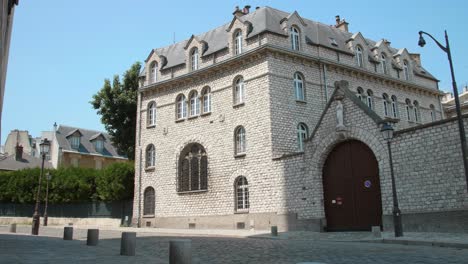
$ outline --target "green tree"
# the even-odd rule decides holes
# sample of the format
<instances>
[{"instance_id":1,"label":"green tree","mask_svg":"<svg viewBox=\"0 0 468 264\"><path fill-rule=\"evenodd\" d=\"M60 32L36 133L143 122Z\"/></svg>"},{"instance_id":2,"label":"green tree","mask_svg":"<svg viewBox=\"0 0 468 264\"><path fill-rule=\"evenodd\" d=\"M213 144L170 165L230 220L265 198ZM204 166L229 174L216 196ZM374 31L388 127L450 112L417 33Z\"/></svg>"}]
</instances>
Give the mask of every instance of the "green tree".
<instances>
[{"instance_id":1,"label":"green tree","mask_svg":"<svg viewBox=\"0 0 468 264\"><path fill-rule=\"evenodd\" d=\"M112 84L109 79L104 79L104 84L100 91L93 95L93 100L90 102L97 113L101 115L101 120L111 137L113 142L120 154L125 154L129 159L134 160L135 150L136 117L137 101L138 79L141 67L140 63L136 61L123 75L123 82L121 82L119 76L115 74Z\"/></svg>"},{"instance_id":2,"label":"green tree","mask_svg":"<svg viewBox=\"0 0 468 264\"><path fill-rule=\"evenodd\" d=\"M97 175L96 180L96 191L99 199L105 201L110 201L127 200L133 198L134 188L134 164L131 162L123 162L121 163L115 163L110 165L105 168Z\"/></svg>"}]
</instances>

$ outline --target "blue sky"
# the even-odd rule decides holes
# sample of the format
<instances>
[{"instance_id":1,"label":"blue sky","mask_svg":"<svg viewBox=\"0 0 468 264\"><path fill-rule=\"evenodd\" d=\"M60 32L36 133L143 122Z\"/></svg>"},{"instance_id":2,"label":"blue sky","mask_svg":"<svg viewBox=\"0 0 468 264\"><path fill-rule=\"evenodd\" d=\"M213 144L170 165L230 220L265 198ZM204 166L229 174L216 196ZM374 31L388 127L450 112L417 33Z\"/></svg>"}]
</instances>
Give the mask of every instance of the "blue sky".
<instances>
[{"instance_id":1,"label":"blue sky","mask_svg":"<svg viewBox=\"0 0 468 264\"><path fill-rule=\"evenodd\" d=\"M350 32L361 32L365 37L376 40L387 38L395 48L407 48L410 53L420 53L424 67L440 80L440 88L448 92L451 88L450 72L446 55L428 38L424 49L417 46L419 29L428 32L442 42L444 29L448 30L458 87L468 84L468 50L466 46L466 13L468 9L468 2L460 0L392 1L315 1L309 0L267 1L214 1L102 0L85 0L75 1L53 0L44 1L22 0L16 10L10 52L2 121L2 144L11 129L27 130L34 136L39 136L41 131L51 130L54 122L91 129L104 130L98 115L89 103L92 96L102 87L104 79L124 72L135 61L143 61L151 49L171 44L175 35L175 40L180 41L189 38L191 34L200 34L230 21L235 6L251 5L253 10L256 6L269 6L289 12L297 11L301 16L327 24L334 24L334 15L339 15L350 23Z\"/></svg>"}]
</instances>

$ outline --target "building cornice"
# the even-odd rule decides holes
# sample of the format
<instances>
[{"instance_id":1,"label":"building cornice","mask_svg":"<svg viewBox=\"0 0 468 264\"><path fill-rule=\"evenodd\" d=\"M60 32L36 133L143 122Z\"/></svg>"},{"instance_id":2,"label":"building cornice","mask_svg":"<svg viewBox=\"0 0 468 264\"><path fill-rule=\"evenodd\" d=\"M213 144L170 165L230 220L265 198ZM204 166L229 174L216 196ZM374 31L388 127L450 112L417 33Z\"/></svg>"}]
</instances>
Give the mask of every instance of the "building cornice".
<instances>
[{"instance_id":1,"label":"building cornice","mask_svg":"<svg viewBox=\"0 0 468 264\"><path fill-rule=\"evenodd\" d=\"M401 86L415 89L422 92L426 92L435 95L444 95L444 93L438 90L432 89L413 83L394 78L390 76L386 76L363 69L340 63L326 58L315 56L299 51L294 51L287 48L267 43L236 56L231 57L227 59L208 66L195 71L186 73L180 76L150 84L139 88L140 92L150 91L182 82L189 82L194 80L203 78L213 72L224 68L236 63L244 63L247 58L257 58L263 55L267 52L279 53L305 60L312 61L318 63L322 63L332 67L339 68L349 72L353 72L391 83Z\"/></svg>"}]
</instances>

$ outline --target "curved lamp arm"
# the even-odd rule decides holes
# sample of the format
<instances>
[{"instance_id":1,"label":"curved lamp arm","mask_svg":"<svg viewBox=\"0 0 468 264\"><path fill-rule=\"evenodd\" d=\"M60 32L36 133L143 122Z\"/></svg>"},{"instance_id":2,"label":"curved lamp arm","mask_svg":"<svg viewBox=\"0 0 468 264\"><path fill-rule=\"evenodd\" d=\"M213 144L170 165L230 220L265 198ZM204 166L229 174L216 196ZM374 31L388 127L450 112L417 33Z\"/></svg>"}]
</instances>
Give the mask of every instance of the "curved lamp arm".
<instances>
[{"instance_id":1,"label":"curved lamp arm","mask_svg":"<svg viewBox=\"0 0 468 264\"><path fill-rule=\"evenodd\" d=\"M421 41L422 37L422 34L424 34L428 36L435 41L438 46L445 52L447 53L448 51L447 47L444 46L438 41L430 34L426 32L422 31L419 31L420 39ZM424 44L421 45L421 42L420 45L420 46L424 46L425 42L424 40Z\"/></svg>"}]
</instances>

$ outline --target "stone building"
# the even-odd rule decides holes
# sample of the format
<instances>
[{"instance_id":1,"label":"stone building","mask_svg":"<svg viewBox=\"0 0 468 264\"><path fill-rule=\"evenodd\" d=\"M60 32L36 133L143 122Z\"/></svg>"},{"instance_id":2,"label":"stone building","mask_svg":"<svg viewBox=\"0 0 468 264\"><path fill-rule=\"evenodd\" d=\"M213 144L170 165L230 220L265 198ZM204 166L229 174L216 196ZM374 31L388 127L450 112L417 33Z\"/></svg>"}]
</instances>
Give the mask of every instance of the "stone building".
<instances>
[{"instance_id":1,"label":"stone building","mask_svg":"<svg viewBox=\"0 0 468 264\"><path fill-rule=\"evenodd\" d=\"M258 8L251 13L247 5L243 10L236 9L230 22L217 28L164 48L152 49L145 61L145 67L141 74L138 104L135 192L133 222L141 226L181 228L227 228L266 229L275 224L282 230L293 229L326 230L369 229L373 224L391 228L392 199L387 146L379 130L383 122L392 122L396 130L394 141L397 188L401 198L402 212L415 215L405 226L417 225L428 215L448 219L448 211L461 211L466 220L467 197L461 161L452 165L453 174L444 175L419 168L424 155L433 155L426 144L411 135L436 131L452 125L443 120L438 82L421 64L420 56L405 49L393 48L388 40L373 41L364 37L363 33L348 32L348 23L337 16L335 25L331 26L300 17L298 12L288 13L268 7ZM443 190L435 188L443 176L452 179ZM404 148L415 148L425 153L407 152ZM429 179L428 188L419 186ZM445 188L455 189L444 195ZM437 205L426 203L438 199ZM430 166L439 166L436 160ZM406 162L415 162L408 168ZM440 147L438 142L428 141ZM446 136L441 142L451 139Z\"/></svg>"},{"instance_id":2,"label":"stone building","mask_svg":"<svg viewBox=\"0 0 468 264\"><path fill-rule=\"evenodd\" d=\"M442 100L441 100L444 112L446 117L453 117L457 116L455 105L455 99L453 94L451 93L446 93ZM462 115L467 114L468 114L468 86L464 86L462 93L459 94L459 98L461 111Z\"/></svg>"}]
</instances>

